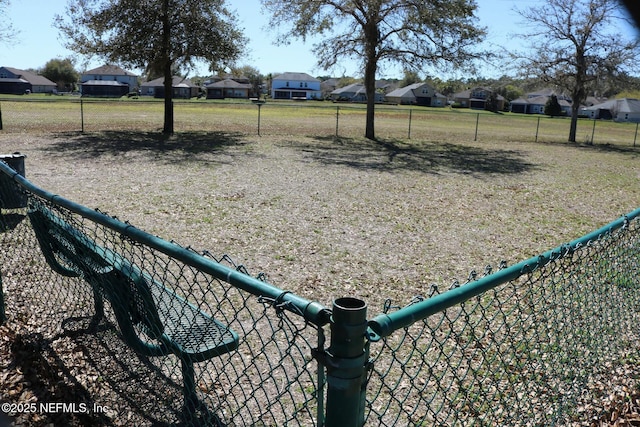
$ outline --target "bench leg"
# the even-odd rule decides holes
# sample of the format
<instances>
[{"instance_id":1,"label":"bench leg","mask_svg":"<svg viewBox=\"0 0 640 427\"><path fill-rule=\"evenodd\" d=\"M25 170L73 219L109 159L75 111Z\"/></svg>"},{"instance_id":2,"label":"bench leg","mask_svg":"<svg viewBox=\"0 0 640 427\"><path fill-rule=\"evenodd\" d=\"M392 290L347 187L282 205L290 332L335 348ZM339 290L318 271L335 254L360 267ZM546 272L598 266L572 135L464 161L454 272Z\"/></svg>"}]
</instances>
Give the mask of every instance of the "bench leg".
<instances>
[{"instance_id":1,"label":"bench leg","mask_svg":"<svg viewBox=\"0 0 640 427\"><path fill-rule=\"evenodd\" d=\"M181 364L182 368L183 384L184 406L187 413L191 415L197 410L199 403L196 391L195 376L193 362L182 357Z\"/></svg>"},{"instance_id":2,"label":"bench leg","mask_svg":"<svg viewBox=\"0 0 640 427\"><path fill-rule=\"evenodd\" d=\"M95 313L94 317L93 322L98 323L104 316L104 302L101 294L99 290L96 286L92 286L94 302Z\"/></svg>"},{"instance_id":3,"label":"bench leg","mask_svg":"<svg viewBox=\"0 0 640 427\"><path fill-rule=\"evenodd\" d=\"M224 427L225 425L220 418L213 413L209 412L209 408L198 399L196 391L195 375L193 362L187 357L183 357L181 360L183 380L184 408L184 415L188 423L198 420L196 411L200 410L205 414L200 414L202 420L208 425L215 427Z\"/></svg>"}]
</instances>

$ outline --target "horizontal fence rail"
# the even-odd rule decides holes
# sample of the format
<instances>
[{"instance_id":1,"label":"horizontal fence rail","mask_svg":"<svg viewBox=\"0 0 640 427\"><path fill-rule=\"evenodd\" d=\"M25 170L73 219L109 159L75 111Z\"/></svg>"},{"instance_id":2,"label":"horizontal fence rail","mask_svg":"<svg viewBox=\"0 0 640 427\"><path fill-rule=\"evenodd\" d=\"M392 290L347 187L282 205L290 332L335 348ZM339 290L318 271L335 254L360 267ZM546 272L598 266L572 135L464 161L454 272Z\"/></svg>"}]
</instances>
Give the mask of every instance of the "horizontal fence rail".
<instances>
[{"instance_id":1,"label":"horizontal fence rail","mask_svg":"<svg viewBox=\"0 0 640 427\"><path fill-rule=\"evenodd\" d=\"M215 132L267 136L288 136L292 135L355 138L364 135L366 112L364 104L336 103L325 101L300 101L293 103L274 101L258 104L247 102L228 102L197 100L190 101L174 100L174 127L177 132ZM497 138L506 141L565 142L569 132L570 120L566 117L553 118L548 116L508 113L496 113L467 109L403 106L382 104L376 106L375 115L377 137L386 139L449 140L452 135L471 141L493 140ZM47 100L24 96L0 100L1 128L4 133L99 132L109 131L128 132L156 132L163 128L163 101L150 99L127 100L90 99L70 97L53 97ZM637 146L638 123L620 123L582 118L578 121L577 142L587 144L602 143L626 146Z\"/></svg>"},{"instance_id":2,"label":"horizontal fence rail","mask_svg":"<svg viewBox=\"0 0 640 427\"><path fill-rule=\"evenodd\" d=\"M597 405L621 387L625 371L638 364L637 345L640 338L640 256L639 209L579 239L512 266L487 267L483 274L471 273L468 282L441 291L435 285L401 307L389 299L381 313L368 318L366 302L353 298L338 298L330 309L253 277L226 256L217 257L163 240L115 218L75 203L33 185L23 175L0 161L0 276L6 314L0 321L25 323L38 333L24 332L12 347L30 350L45 362L46 355L56 355L52 371L62 370L76 382L74 400L108 410L49 421L68 424L153 425L159 423L194 425L312 425L323 426L466 425L493 426L584 425L602 417L607 408Z\"/></svg>"}]
</instances>

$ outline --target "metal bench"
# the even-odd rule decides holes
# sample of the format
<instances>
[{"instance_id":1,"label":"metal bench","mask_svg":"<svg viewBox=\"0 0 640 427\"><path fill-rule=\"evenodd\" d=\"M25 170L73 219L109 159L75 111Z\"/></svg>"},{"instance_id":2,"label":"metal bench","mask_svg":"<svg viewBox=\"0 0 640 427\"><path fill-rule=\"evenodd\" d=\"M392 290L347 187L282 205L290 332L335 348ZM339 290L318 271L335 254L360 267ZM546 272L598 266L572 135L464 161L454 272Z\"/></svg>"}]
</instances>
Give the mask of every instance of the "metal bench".
<instances>
[{"instance_id":1,"label":"metal bench","mask_svg":"<svg viewBox=\"0 0 640 427\"><path fill-rule=\"evenodd\" d=\"M191 304L172 290L157 282L130 261L112 250L101 246L42 204L31 204L27 212L46 261L55 272L65 276L83 278L92 288L96 313L93 321L100 320L104 315L103 297L109 300L124 341L136 351L147 356L160 356L174 354L181 360L184 388L185 409L191 413L200 403L197 397L193 364L224 354L237 348L239 341L238 335L227 326L221 323Z\"/></svg>"}]
</instances>

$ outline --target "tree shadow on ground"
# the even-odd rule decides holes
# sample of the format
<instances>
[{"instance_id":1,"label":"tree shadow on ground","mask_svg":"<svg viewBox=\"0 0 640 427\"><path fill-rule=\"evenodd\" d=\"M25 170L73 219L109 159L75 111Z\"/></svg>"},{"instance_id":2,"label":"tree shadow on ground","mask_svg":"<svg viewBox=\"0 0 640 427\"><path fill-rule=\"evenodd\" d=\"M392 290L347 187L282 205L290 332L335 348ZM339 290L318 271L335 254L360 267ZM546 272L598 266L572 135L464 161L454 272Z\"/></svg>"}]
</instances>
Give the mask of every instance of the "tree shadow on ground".
<instances>
[{"instance_id":1,"label":"tree shadow on ground","mask_svg":"<svg viewBox=\"0 0 640 427\"><path fill-rule=\"evenodd\" d=\"M69 156L74 156L78 158L96 158L104 156L116 156L126 154L143 154L152 158L161 159L172 163L190 161L211 161L215 159L214 155L225 154L229 155L238 154L247 154L243 151L233 151L232 147L239 147L246 144L240 133L212 132L184 132L167 135L156 132L107 131L96 133L62 133L56 135L54 144L50 146L49 151L58 155Z\"/></svg>"},{"instance_id":2,"label":"tree shadow on ground","mask_svg":"<svg viewBox=\"0 0 640 427\"><path fill-rule=\"evenodd\" d=\"M640 146L633 146L617 145L609 143L583 143L561 142L538 142L538 144L550 145L566 147L581 150L588 150L606 153L613 153L631 156L632 157L640 157Z\"/></svg>"},{"instance_id":3,"label":"tree shadow on ground","mask_svg":"<svg viewBox=\"0 0 640 427\"><path fill-rule=\"evenodd\" d=\"M380 140L376 141L345 138L336 139L316 137L312 139L313 143L303 145L294 142L292 146L300 148L307 157L322 163L348 166L359 169L367 169L392 172L404 170L435 174L449 172L468 174L518 174L533 170L539 166L526 160L526 154L517 150L483 148L451 143L417 142L406 142L390 140Z\"/></svg>"}]
</instances>

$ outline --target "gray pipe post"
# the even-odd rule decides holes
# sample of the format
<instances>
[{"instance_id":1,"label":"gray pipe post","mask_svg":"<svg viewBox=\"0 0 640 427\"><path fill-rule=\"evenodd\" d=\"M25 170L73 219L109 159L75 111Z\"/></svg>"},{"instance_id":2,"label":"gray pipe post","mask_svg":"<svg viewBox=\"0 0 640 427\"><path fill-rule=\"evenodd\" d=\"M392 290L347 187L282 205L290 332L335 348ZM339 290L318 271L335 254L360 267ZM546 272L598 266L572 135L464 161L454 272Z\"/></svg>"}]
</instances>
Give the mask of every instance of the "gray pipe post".
<instances>
[{"instance_id":1,"label":"gray pipe post","mask_svg":"<svg viewBox=\"0 0 640 427\"><path fill-rule=\"evenodd\" d=\"M366 379L366 367L368 356L366 349L366 333L367 329L366 308L366 303L359 299L347 297L336 299L333 304L333 310L331 320L331 341L328 352L324 354L327 371L327 399L326 426L337 427L359 427L364 425L364 398Z\"/></svg>"}]
</instances>

